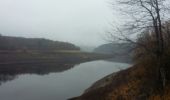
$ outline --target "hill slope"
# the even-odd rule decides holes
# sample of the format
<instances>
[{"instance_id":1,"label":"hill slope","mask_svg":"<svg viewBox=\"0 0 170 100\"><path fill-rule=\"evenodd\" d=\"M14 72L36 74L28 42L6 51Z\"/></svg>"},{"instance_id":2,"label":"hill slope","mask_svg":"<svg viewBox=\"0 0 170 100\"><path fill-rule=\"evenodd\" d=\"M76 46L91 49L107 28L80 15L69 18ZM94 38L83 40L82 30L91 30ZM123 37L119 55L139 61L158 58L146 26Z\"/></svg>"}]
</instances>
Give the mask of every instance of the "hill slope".
<instances>
[{"instance_id":1,"label":"hill slope","mask_svg":"<svg viewBox=\"0 0 170 100\"><path fill-rule=\"evenodd\" d=\"M112 61L129 63L130 62L132 62L133 49L135 46L135 45L128 43L108 43L110 44L105 44L98 47L94 49L94 52L98 53L107 54L113 55Z\"/></svg>"},{"instance_id":2,"label":"hill slope","mask_svg":"<svg viewBox=\"0 0 170 100\"><path fill-rule=\"evenodd\" d=\"M54 41L46 39L40 38L28 38L18 37L4 36L0 36L0 50L79 50L80 48L70 43L64 42Z\"/></svg>"}]
</instances>

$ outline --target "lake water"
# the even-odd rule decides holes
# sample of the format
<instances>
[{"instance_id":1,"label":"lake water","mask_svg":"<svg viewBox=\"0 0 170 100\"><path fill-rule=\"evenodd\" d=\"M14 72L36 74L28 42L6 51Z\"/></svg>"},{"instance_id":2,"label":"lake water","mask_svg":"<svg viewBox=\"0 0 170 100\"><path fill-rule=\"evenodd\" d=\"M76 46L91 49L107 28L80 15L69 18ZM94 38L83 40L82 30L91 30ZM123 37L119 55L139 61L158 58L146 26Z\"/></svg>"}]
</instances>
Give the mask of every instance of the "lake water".
<instances>
[{"instance_id":1,"label":"lake water","mask_svg":"<svg viewBox=\"0 0 170 100\"><path fill-rule=\"evenodd\" d=\"M30 68L30 69L22 67L16 68L18 67L12 68L1 68L0 77L0 100L65 100L69 98L81 95L84 91L86 89L90 86L96 81L111 73L119 71L119 70L127 68L129 65L127 64L104 61L100 60L101 61L95 61L84 63L78 64L76 65L72 64L56 65L54 69L54 66L50 65L47 67L38 68L38 67L34 68Z\"/></svg>"}]
</instances>

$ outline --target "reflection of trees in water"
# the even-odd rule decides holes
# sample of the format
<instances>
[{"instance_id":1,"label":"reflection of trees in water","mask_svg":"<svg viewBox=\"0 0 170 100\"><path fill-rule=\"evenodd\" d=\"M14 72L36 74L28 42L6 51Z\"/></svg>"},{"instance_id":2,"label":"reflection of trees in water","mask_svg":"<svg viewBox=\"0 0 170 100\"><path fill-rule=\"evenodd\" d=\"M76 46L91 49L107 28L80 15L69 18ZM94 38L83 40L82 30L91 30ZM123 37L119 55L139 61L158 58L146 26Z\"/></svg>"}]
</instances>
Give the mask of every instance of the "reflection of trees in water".
<instances>
[{"instance_id":1,"label":"reflection of trees in water","mask_svg":"<svg viewBox=\"0 0 170 100\"><path fill-rule=\"evenodd\" d=\"M17 76L16 75L12 75L8 74L9 75L0 74L0 85L8 81L15 79Z\"/></svg>"},{"instance_id":2,"label":"reflection of trees in water","mask_svg":"<svg viewBox=\"0 0 170 100\"><path fill-rule=\"evenodd\" d=\"M19 65L6 65L0 66L0 86L3 83L14 79L17 78L18 75L25 74L32 74L45 75L51 73L55 73L55 72L59 73L70 69L74 67L77 64L64 64L48 63L43 63L39 64L27 64L23 65L25 64Z\"/></svg>"}]
</instances>

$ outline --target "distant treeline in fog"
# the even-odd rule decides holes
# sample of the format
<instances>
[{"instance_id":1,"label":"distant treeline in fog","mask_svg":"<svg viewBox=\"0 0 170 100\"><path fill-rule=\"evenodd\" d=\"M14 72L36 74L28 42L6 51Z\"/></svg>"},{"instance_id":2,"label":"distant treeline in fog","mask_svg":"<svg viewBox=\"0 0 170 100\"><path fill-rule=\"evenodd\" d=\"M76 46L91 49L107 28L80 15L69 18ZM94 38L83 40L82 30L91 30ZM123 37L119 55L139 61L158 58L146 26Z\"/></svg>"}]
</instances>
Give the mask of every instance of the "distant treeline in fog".
<instances>
[{"instance_id":1,"label":"distant treeline in fog","mask_svg":"<svg viewBox=\"0 0 170 100\"><path fill-rule=\"evenodd\" d=\"M0 50L53 50L51 51L58 50L80 50L80 48L70 43L64 42L54 41L42 38L27 38L19 37L3 36L1 34L0 39Z\"/></svg>"}]
</instances>

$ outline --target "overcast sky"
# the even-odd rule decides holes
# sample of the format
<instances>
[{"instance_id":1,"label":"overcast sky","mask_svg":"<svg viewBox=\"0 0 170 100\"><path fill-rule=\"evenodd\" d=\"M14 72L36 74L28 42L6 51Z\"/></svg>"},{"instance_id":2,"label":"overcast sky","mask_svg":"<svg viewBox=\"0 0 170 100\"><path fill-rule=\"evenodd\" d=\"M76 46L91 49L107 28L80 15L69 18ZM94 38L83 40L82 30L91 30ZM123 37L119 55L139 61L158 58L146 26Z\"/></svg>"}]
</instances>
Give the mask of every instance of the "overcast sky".
<instances>
[{"instance_id":1,"label":"overcast sky","mask_svg":"<svg viewBox=\"0 0 170 100\"><path fill-rule=\"evenodd\" d=\"M105 39L104 41L102 37L109 28L109 23L112 22L112 19L116 18L113 14L113 12L109 4L110 0L0 0L0 33L3 35L15 36L30 37L37 37L50 39L55 40L70 42L79 45L88 45L92 46L99 45L105 43Z\"/></svg>"}]
</instances>

